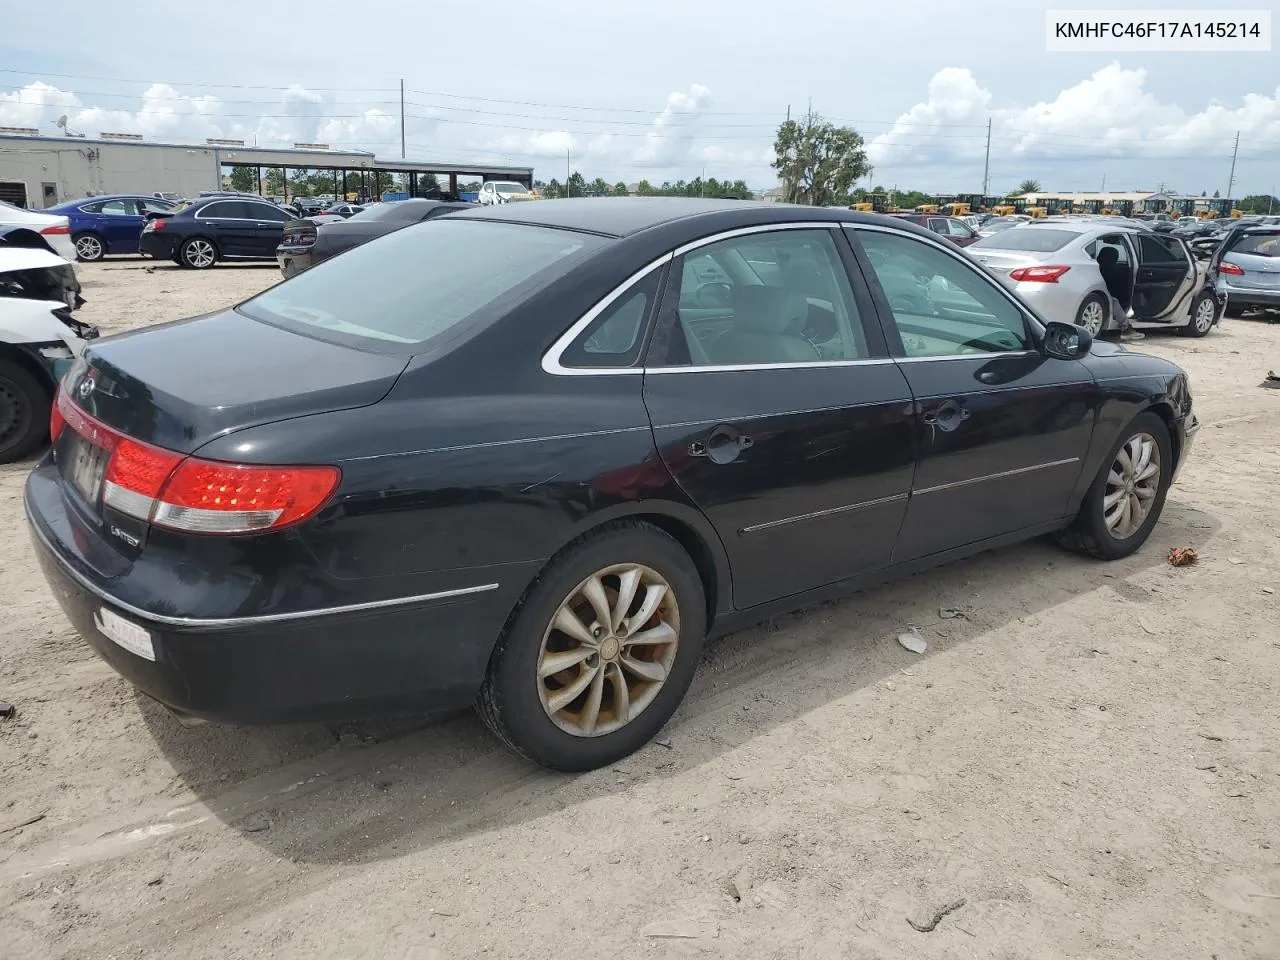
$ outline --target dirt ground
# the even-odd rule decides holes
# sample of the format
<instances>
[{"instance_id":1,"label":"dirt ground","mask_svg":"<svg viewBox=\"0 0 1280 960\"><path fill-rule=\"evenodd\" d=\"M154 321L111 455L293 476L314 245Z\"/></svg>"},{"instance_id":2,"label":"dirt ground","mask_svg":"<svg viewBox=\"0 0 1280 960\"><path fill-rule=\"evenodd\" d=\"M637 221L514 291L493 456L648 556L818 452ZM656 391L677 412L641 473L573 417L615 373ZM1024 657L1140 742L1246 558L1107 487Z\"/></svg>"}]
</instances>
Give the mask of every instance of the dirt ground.
<instances>
[{"instance_id":1,"label":"dirt ground","mask_svg":"<svg viewBox=\"0 0 1280 960\"><path fill-rule=\"evenodd\" d=\"M1204 429L1150 541L1136 557L1111 565L1082 560L1041 541L1003 550L738 634L712 646L686 703L660 740L615 768L573 778L540 771L502 751L472 716L343 727L184 728L117 678L69 629L35 567L20 504L27 463L0 469L0 588L6 601L0 632L0 695L20 711L0 726L0 958L327 958L381 960L592 957L897 958L1236 960L1280 957L1280 552L1280 391L1258 386L1268 369L1280 367L1280 326L1231 319L1203 340L1153 335L1137 346L1188 368ZM273 267L220 267L203 274L121 260L82 268L86 318L112 332L209 310L276 281ZM914 625L930 642L926 655L908 654L894 638ZM1165 560L1171 546L1194 546L1201 562L1176 569ZM931 932L918 932L942 910L959 903Z\"/></svg>"}]
</instances>

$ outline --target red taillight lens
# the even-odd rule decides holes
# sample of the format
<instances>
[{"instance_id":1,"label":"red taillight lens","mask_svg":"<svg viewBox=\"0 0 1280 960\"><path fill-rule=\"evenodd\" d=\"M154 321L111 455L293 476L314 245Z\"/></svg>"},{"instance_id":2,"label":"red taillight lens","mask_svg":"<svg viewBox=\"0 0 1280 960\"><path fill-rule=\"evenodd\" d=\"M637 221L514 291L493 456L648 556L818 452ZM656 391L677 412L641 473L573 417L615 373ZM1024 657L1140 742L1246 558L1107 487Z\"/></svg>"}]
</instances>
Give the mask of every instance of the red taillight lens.
<instances>
[{"instance_id":1,"label":"red taillight lens","mask_svg":"<svg viewBox=\"0 0 1280 960\"><path fill-rule=\"evenodd\" d=\"M1235 276L1243 276L1245 272L1239 265L1231 262L1224 261L1219 264L1217 269L1220 274L1225 274Z\"/></svg>"},{"instance_id":2,"label":"red taillight lens","mask_svg":"<svg viewBox=\"0 0 1280 960\"><path fill-rule=\"evenodd\" d=\"M63 401L63 393L59 385L54 403L51 409L50 418L50 437L51 443L55 443L62 432L66 425L66 421L61 411L60 406Z\"/></svg>"},{"instance_id":3,"label":"red taillight lens","mask_svg":"<svg viewBox=\"0 0 1280 960\"><path fill-rule=\"evenodd\" d=\"M334 467L251 466L188 458L180 463L163 487L153 517L153 523L193 532L216 533L235 533L276 528L297 522L317 511L335 490L340 479L340 471Z\"/></svg>"},{"instance_id":4,"label":"red taillight lens","mask_svg":"<svg viewBox=\"0 0 1280 960\"><path fill-rule=\"evenodd\" d=\"M113 509L155 525L189 533L234 534L275 530L303 520L320 509L341 482L341 470L330 466L264 466L226 463L186 456L129 438L84 413L60 390L51 419L51 433L56 437L67 425L92 443L110 452L103 483L103 503Z\"/></svg>"},{"instance_id":5,"label":"red taillight lens","mask_svg":"<svg viewBox=\"0 0 1280 960\"><path fill-rule=\"evenodd\" d=\"M148 226L151 230L156 231L163 229L166 222L164 219L155 219L148 222Z\"/></svg>"},{"instance_id":6,"label":"red taillight lens","mask_svg":"<svg viewBox=\"0 0 1280 960\"><path fill-rule=\"evenodd\" d=\"M71 231L69 225L55 225L41 229L40 233L45 236L54 235L69 235Z\"/></svg>"},{"instance_id":7,"label":"red taillight lens","mask_svg":"<svg viewBox=\"0 0 1280 960\"><path fill-rule=\"evenodd\" d=\"M1060 277L1070 270L1070 266L1038 266L1019 268L1010 272L1010 278L1018 282L1036 282L1057 283Z\"/></svg>"}]
</instances>

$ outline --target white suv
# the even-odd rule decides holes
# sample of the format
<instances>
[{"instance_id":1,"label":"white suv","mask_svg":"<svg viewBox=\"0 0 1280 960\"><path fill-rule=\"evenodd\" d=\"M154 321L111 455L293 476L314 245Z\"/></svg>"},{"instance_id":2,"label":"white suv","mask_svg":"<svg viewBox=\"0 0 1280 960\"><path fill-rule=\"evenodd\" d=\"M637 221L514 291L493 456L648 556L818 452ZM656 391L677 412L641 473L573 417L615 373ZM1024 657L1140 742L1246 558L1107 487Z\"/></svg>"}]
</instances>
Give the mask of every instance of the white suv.
<instances>
[{"instance_id":1,"label":"white suv","mask_svg":"<svg viewBox=\"0 0 1280 960\"><path fill-rule=\"evenodd\" d=\"M518 182L496 181L484 182L479 192L478 203L486 205L490 205L510 202L532 200L534 196L530 188Z\"/></svg>"}]
</instances>

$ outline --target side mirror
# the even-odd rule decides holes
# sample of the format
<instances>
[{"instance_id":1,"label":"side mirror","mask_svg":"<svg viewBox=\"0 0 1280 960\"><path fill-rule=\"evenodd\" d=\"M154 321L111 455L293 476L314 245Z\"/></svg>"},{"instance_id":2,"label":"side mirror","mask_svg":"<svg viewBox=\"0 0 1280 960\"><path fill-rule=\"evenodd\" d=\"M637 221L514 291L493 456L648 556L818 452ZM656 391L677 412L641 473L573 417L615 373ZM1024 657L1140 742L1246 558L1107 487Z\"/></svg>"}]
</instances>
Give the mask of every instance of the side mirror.
<instances>
[{"instance_id":1,"label":"side mirror","mask_svg":"<svg viewBox=\"0 0 1280 960\"><path fill-rule=\"evenodd\" d=\"M1073 324L1052 321L1046 324L1044 340L1044 350L1047 356L1065 360L1074 360L1085 356L1091 349L1093 338L1089 331Z\"/></svg>"}]
</instances>

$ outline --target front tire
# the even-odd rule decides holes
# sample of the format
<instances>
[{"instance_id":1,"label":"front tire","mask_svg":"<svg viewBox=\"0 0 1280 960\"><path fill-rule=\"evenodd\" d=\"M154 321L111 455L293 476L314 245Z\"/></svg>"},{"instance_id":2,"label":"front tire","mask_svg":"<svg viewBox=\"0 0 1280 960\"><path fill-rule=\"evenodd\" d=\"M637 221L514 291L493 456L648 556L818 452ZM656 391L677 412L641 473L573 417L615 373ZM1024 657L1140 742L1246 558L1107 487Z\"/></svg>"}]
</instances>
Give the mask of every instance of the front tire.
<instances>
[{"instance_id":1,"label":"front tire","mask_svg":"<svg viewBox=\"0 0 1280 960\"><path fill-rule=\"evenodd\" d=\"M706 601L701 579L690 557L670 535L648 524L626 521L586 534L555 557L526 593L494 650L477 703L478 712L493 732L512 749L536 763L560 771L581 772L612 764L636 751L658 733L678 707L692 680L701 654L706 628Z\"/></svg>"},{"instance_id":2,"label":"front tire","mask_svg":"<svg viewBox=\"0 0 1280 960\"><path fill-rule=\"evenodd\" d=\"M1202 291L1193 301L1190 307L1190 321L1178 330L1181 335L1198 338L1203 337L1209 333L1217 318L1218 305L1215 295L1209 291Z\"/></svg>"},{"instance_id":3,"label":"front tire","mask_svg":"<svg viewBox=\"0 0 1280 960\"><path fill-rule=\"evenodd\" d=\"M96 262L102 260L105 256L105 244L102 238L92 233L87 232L73 236L73 242L76 252L77 259L83 262Z\"/></svg>"},{"instance_id":4,"label":"front tire","mask_svg":"<svg viewBox=\"0 0 1280 960\"><path fill-rule=\"evenodd\" d=\"M205 238L200 237L187 240L181 246L179 252L179 261L182 266L193 269L208 269L216 263L218 258L218 253L215 243Z\"/></svg>"},{"instance_id":5,"label":"front tire","mask_svg":"<svg viewBox=\"0 0 1280 960\"><path fill-rule=\"evenodd\" d=\"M47 438L51 404L49 392L33 374L23 367L10 361L0 360L0 463L8 463L20 460L36 450Z\"/></svg>"},{"instance_id":6,"label":"front tire","mask_svg":"<svg viewBox=\"0 0 1280 960\"><path fill-rule=\"evenodd\" d=\"M1075 324L1085 329L1092 335L1096 337L1105 329L1109 307L1109 301L1102 294L1094 292L1085 298L1078 310Z\"/></svg>"},{"instance_id":7,"label":"front tire","mask_svg":"<svg viewBox=\"0 0 1280 960\"><path fill-rule=\"evenodd\" d=\"M1129 556L1143 545L1162 512L1174 466L1170 436L1164 421L1157 414L1148 411L1139 415L1122 431L1089 490L1071 527L1057 535L1059 542L1069 549L1103 560L1116 560Z\"/></svg>"}]
</instances>

